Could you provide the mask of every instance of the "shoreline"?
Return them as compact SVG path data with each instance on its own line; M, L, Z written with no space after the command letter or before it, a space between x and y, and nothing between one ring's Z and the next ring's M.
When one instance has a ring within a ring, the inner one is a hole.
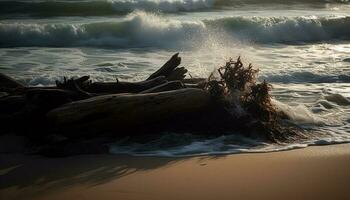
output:
M0 185L0 196L4 199L123 199L200 199L208 200L217 199L350 199L350 193L347 186L350 179L350 144L339 144L326 146L314 146L295 150L267 153L255 153L177 158L145 157L138 157L114 155L87 155L53 159L40 156L26 156L19 154L1 154Z

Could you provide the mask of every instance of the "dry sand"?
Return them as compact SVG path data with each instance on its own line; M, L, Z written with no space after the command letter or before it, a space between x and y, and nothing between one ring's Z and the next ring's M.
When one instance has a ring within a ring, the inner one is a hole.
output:
M25 156L17 154L0 154L0 200L17 199L40 199L45 200L54 199L61 200L74 199L79 200L83 199L92 200L108 199L119 200L150 200L157 199L161 200L170 199L178 200L187 199L191 200L198 199L204 200L261 199L329 199L333 200L350 199L350 144L322 146L296 150L272 153L250 154L240 154L224 156L212 156L176 159L168 158L145 158L124 156L104 155L75 156L66 158L50 159L37 156Z

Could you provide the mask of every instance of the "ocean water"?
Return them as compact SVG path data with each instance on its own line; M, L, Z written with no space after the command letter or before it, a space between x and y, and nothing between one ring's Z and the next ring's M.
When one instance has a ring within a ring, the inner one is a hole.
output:
M258 138L246 138L237 133L224 133L219 137L202 137L186 134L166 133L161 137L145 143L138 143L121 140L110 146L112 153L122 154L164 156L183 156L248 152L267 152L306 147L306 146L350 142L350 2L346 0L68 0L0 0L0 71L9 75L31 86L53 85L55 80L68 76L91 75L92 79L98 81L113 81L116 77L120 80L135 81L144 79L161 65L175 52L179 52L183 59L182 65L187 67L192 77L205 77L231 57L242 56L244 63L251 63L260 70L259 80L268 80L274 87L272 92L276 106L288 114L292 121L299 126L316 130L318 134L309 135L306 140L284 144L273 144Z

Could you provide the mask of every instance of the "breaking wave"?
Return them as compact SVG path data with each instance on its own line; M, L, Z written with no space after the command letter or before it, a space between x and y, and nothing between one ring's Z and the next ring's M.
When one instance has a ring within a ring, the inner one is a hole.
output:
M198 42L202 42L219 33L224 33L236 40L248 42L265 43L300 43L339 40L350 40L350 17L237 17L231 17L199 21L182 21L163 17L158 15L140 11L135 11L127 16L124 21L110 22L95 22L83 24L47 23L48 24L24 23L0 23L0 47L37 46L110 46L122 48L125 47L141 47L152 46L157 47L192 46Z
M307 17L231 17L214 20L210 20L206 21L206 24L213 29L225 30L231 35L233 35L236 39L245 40L253 42L266 43L293 43L314 42L334 40L346 40L350 39L350 17L323 17L309 16Z
M195 36L201 32L206 30L205 24L201 22L183 22L176 20L164 19L157 15L138 11L127 16L125 20L120 22L98 22L82 24L32 24L16 23L6 24L0 23L0 47L8 46L12 47L17 46L100 46L127 47L143 47L147 46L164 47L172 46L185 39L191 36Z

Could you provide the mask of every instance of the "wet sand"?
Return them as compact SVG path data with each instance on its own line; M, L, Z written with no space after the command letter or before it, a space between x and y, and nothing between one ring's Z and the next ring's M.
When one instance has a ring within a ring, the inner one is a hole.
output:
M0 199L8 200L13 199L36 199L40 200L57 199L78 199L95 200L99 199L116 200L157 200L172 199L176 200L187 199L191 200L196 199L206 200L259 199L350 199L350 144L340 144L342 145L321 146L282 152L253 154L239 154L223 156L211 156L187 158L149 158L109 155L91 155L52 159L39 156L26 156L19 154L0 154Z

